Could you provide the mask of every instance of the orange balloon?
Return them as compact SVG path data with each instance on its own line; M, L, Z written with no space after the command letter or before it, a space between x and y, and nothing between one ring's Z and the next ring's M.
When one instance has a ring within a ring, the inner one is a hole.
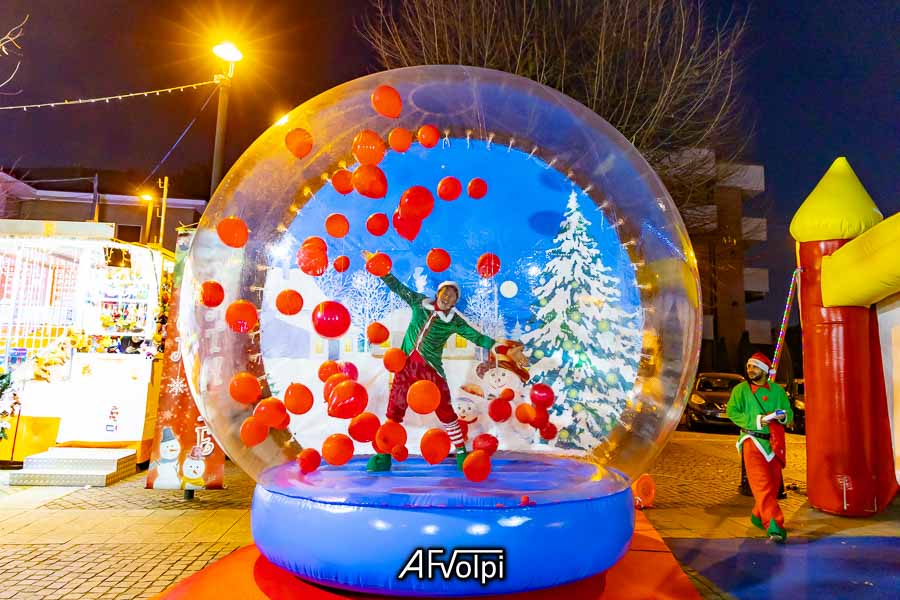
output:
M433 125L428 124L419 128L417 135L418 140L421 145L427 148L432 148L438 143L440 135L439 130Z
M480 199L484 197L488 190L487 184L482 178L474 178L468 183L467 190L469 196L474 199Z
M390 118L398 118L402 110L402 100L398 91L390 85L381 85L376 87L371 96L371 103L374 109L381 115Z
M348 434L356 441L365 443L373 441L380 426L380 421L375 414L368 412L363 412L352 419L348 429Z
M451 441L447 432L442 429L436 428L432 428L425 432L420 441L420 450L423 457L429 464L437 464L446 459L449 454L451 447Z
M336 238L343 238L349 231L349 222L346 216L338 213L333 213L326 218L325 225L326 230L329 235Z
M521 404L516 408L515 413L516 419L523 424L530 424L536 417L536 409L530 404Z
M262 393L261 386L256 376L246 372L240 372L232 377L229 387L229 392L232 398L236 401L245 404L252 404L259 400Z
M495 254L489 253L485 253L477 260L477 270L481 277L487 279L493 277L499 272L501 265L500 259Z
M316 236L309 236L303 241L302 248L303 249L309 252L327 253L327 243L323 238Z
M291 420L289 412L285 412L280 422L276 425L271 428L279 430L284 430L288 428Z
M408 390L407 397L408 406L415 412L421 414L428 414L434 411L440 403L441 394L437 385L431 381L421 380L412 384Z
M221 241L226 245L230 247L237 248L243 247L247 242L249 235L249 231L245 222L237 216L228 216L217 224L217 232Z
M378 322L373 322L368 326L366 331L369 342L375 344L381 344L388 340L390 333L387 327Z
M348 270L350 265L350 261L348 257L344 255L338 257L334 260L333 267L336 272L342 273Z
M491 469L490 455L485 450L473 450L466 458L463 464L463 473L468 480L475 482L479 482L483 481L489 476Z
M240 429L240 438L243 444L247 447L253 447L264 441L268 435L269 427L263 423L260 419L254 416L249 416L243 422Z
M322 448L322 456L327 463L331 465L338 466L345 464L352 458L354 451L354 444L350 437L344 434L337 433L331 435L325 439Z
M388 255L380 252L377 252L366 261L366 270L373 275L379 277L383 277L390 273L392 266L392 261Z
M256 308L253 304L245 300L237 300L229 305L226 311L225 319L229 327L234 331L238 333L246 333L253 329L258 323L258 316Z
M374 213L367 218L366 225L367 229L372 235L381 236L385 234L389 227L390 223L386 214L382 213Z
M395 421L388 420L381 425L377 431L375 440L379 448L393 449L397 445L405 446L407 439L407 433L404 427Z
M352 183L355 190L363 196L374 199L378 199L382 198L386 195L388 187L387 180L382 170L378 167L372 164L362 164L353 172L352 179Z
M349 376L342 372L338 372L330 376L326 381L323 390L323 395L326 403L330 404L332 400L332 395L335 388L341 383L350 380Z
M334 360L327 360L322 362L318 370L317 374L320 381L325 382L331 376L338 373L341 373L340 365Z
M343 195L349 194L353 190L352 179L352 173L345 169L340 169L332 173L331 182L336 191Z
M386 151L386 146L379 134L371 130L361 130L355 137L352 143L352 154L361 165L376 165L382 161Z
M218 282L212 281L205 281L201 286L201 303L205 306L210 308L219 306L224 301L224 289Z
M458 198L462 191L462 186L460 181L455 177L449 176L444 178L439 182L437 190L438 196L443 200L448 201L452 201Z
M451 257L447 251L439 248L433 248L428 253L426 257L426 263L430 270L434 272L442 272L449 268L451 261Z
M383 361L385 368L392 373L398 373L404 368L407 358L406 354L400 348L390 348L384 353Z
M391 454L393 459L399 462L403 462L408 459L409 454L408 450L405 446L397 445L391 450Z
M305 448L298 454L297 459L301 472L305 474L312 472L318 469L321 463L321 456L317 450L313 448Z
M286 315L294 315L300 312L303 306L303 298L296 290L288 289L280 292L276 298L276 307L279 312Z
M515 397L515 392L510 388L504 388L499 395L497 399L503 400L508 402L512 401Z
M646 474L642 474L632 485L633 494L635 498L635 505L644 508L652 507L655 499L656 491L655 483L650 475Z
M257 404L252 415L258 419L266 425L270 427L277 427L282 421L286 413L286 410L283 404L279 399L270 397L264 399Z
M411 145L413 140L413 133L404 128L399 127L394 129L389 133L388 140L389 145L394 151L402 153L407 151Z
M297 158L303 159L311 150L313 145L313 139L311 134L303 128L297 128L287 133L285 137L285 144L291 153Z
M368 401L368 394L366 388L361 384L355 381L349 379L339 383L333 389L330 395L328 405L328 415L335 418L347 419L351 419L362 413L366 408Z
M295 414L305 414L312 408L314 399L311 390L305 385L298 383L291 383L288 387L284 395L284 405L288 412Z

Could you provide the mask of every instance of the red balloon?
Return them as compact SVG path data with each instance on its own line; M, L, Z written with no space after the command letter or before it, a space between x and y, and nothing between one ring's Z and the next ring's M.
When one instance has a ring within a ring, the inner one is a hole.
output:
M287 133L285 137L285 144L289 151L297 158L303 159L311 150L313 145L313 139L311 134L303 128L297 128Z
M396 373L400 372L405 366L407 358L406 354L399 348L389 348L385 353L383 357L383 362L385 367L389 372Z
M413 140L413 135L409 130L399 127L394 129L389 133L388 140L389 145L394 151L402 153L407 151L411 145Z
M303 297L296 291L291 289L287 289L280 292L276 298L276 307L279 312L286 315L294 315L300 312L303 306Z
M217 232L221 241L226 245L230 247L237 248L243 247L247 242L249 235L249 231L245 222L237 216L228 216L217 224Z
M490 418L496 422L504 422L508 420L512 414L512 409L511 404L507 401L498 398L491 401L488 407L488 413Z
M436 410L440 403L441 396L440 391L437 385L431 381L425 380L420 380L412 384L409 388L407 394L407 402L410 409L419 414L428 414Z
M545 408L541 408L535 407L535 416L530 425L536 429L541 429L549 423L549 413Z
M321 456L317 450L313 448L304 448L298 455L297 459L301 472L305 474L312 472L318 469L321 463Z
M211 308L219 306L224 301L224 289L217 281L205 281L201 286L201 302L203 305Z
M346 374L350 379L355 381L358 380L359 371L355 364L349 361L340 361L338 364L340 368L340 372Z
M539 408L548 409L554 403L555 395L553 389L548 385L541 383L537 383L532 386L530 393L530 398L535 407Z
M268 435L269 427L256 417L250 416L243 421L240 430L240 439L246 447L253 447L264 441Z
M345 215L337 213L333 213L326 218L325 224L326 232L331 236L337 238L343 238L349 231L349 221Z
M302 244L302 248L304 248L311 252L316 252L327 253L327 244L323 238L316 236L311 236L306 238Z
M349 194L353 190L352 177L352 173L345 169L340 169L335 171L331 178L331 182L336 191L343 195Z
M388 340L390 333L387 327L378 322L372 322L367 328L366 334L370 343L375 344L381 344Z
M228 325L232 330L238 333L246 333L253 329L258 323L258 316L256 307L251 303L245 300L238 300L231 303L226 310L225 318Z
M382 213L374 213L367 218L366 225L367 229L372 235L379 236L384 235L388 230L390 223L386 214Z
M438 143L440 135L439 130L433 125L428 124L420 127L417 133L418 140L421 145L427 148L432 148Z
M355 381L349 379L338 384L333 390L330 396L330 401L328 405L328 414L332 417L344 419L351 419L362 413L366 408L368 401L368 396L366 388L361 384Z
M256 376L246 372L240 372L233 376L229 385L229 392L232 398L236 401L245 404L253 404L260 398L262 393L261 386Z
M477 260L477 270L481 277L486 279L494 276L499 272L501 265L499 257L491 253L485 253Z
M482 178L474 178L468 183L467 190L469 196L474 199L482 199L487 193L487 184Z
M322 449L322 456L327 463L331 465L338 466L345 464L353 457L354 447L353 441L347 435L341 434L332 434L324 441Z
M353 186L359 194L369 198L376 199L382 198L386 195L388 187L387 180L382 170L377 166L370 164L361 164L353 173L352 180Z
M390 85L381 85L376 87L371 96L371 103L376 112L383 116L390 118L398 118L402 110L402 100L398 91Z
M463 471L466 478L474 482L480 482L485 480L489 476L491 469L490 455L485 450L473 450L466 458L463 464Z
M413 186L403 192L401 197L398 210L401 217L415 219L420 221L426 218L432 213L435 201L431 192L426 188L422 186Z
M477 436L473 441L473 449L478 450L483 450L492 456L497 450L499 446L499 441L495 436L485 433L484 433Z
M405 446L397 445L391 450L391 454L393 459L399 462L403 462L408 459L409 454L408 450Z
M314 399L311 390L305 385L298 383L291 383L288 387L284 395L284 404L286 409L291 413L300 415L306 413L312 408Z
M265 424L270 427L276 427L283 420L286 410L281 401L276 398L269 398L261 400L256 406L252 415Z
M377 416L368 412L363 412L352 419L348 429L349 435L356 441L365 443L373 441L380 426L380 422Z
M392 266L392 261L388 255L380 252L377 252L366 261L366 270L373 275L379 277L383 277L390 273Z
M551 440L555 438L558 434L558 430L557 426L552 423L549 423L540 429L540 435L542 439L547 440Z
M451 265L451 258L449 253L442 249L438 248L433 248L428 253L426 257L426 265L434 272L443 272Z
M334 390L339 384L351 380L344 372L337 372L326 379L323 389L323 395L326 403L330 403L332 399L331 397Z
M328 265L328 258L326 253L304 247L298 251L297 260L298 265L303 273L312 276L321 276L327 271Z
M345 272L349 269L350 263L350 259L346 256L343 255L338 257L334 260L333 267L335 271L341 273Z
M331 360L327 360L322 362L318 369L317 374L320 381L325 382L333 375L341 372L340 366L338 362Z
M449 454L451 447L451 441L449 436L443 429L433 428L425 432L422 437L420 443L420 450L423 457L429 464L437 464L446 459Z
M421 230L422 222L419 220L400 216L399 209L393 213L393 225L398 234L409 241L413 241L417 236Z
M315 307L311 317L313 326L316 332L322 337L332 339L338 338L345 334L350 327L351 321L349 312L341 303L334 301L324 301Z
M439 183L437 189L438 196L443 200L448 201L452 201L456 199L461 195L462 189L461 182L455 177L449 176L442 179Z
M361 130L355 137L352 143L352 153L359 163L363 165L376 165L382 161L386 151L386 146L380 135L371 130Z

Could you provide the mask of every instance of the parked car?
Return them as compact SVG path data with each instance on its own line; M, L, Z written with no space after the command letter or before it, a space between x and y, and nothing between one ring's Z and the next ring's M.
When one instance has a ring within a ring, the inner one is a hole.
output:
M732 389L744 380L744 376L728 373L698 373L688 404L683 414L682 422L687 428L692 429L700 425L721 426L735 427L733 423L726 415L726 408Z
M805 400L804 379L795 379L790 387L787 391L790 399L794 417L792 425L788 427L793 433L805 434Z

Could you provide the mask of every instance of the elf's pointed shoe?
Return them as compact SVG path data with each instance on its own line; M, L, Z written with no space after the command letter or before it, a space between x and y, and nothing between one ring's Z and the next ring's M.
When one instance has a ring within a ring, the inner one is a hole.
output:
M463 467L465 460L469 453L463 448L461 448L456 451L456 458L457 466L459 471L463 471Z
M761 530L765 531L765 528L761 519L761 518L753 514L751 514L750 519L751 523L756 527Z
M778 525L773 518L770 522L767 532L769 539L779 544L785 543L787 538L787 531L782 527Z
M391 470L392 462L390 454L379 453L372 456L367 462L366 468L368 472L387 472Z

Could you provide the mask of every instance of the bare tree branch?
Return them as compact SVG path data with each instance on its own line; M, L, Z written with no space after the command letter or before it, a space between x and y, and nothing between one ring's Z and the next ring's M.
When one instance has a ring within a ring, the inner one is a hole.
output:
M18 41L24 34L24 25L28 22L29 15L26 15L20 23L8 31L4 36L0 37L0 59L6 59L12 57L17 57L22 55L22 47ZM15 65L12 69L10 74L4 78L0 74L0 90L12 81L18 71L21 64L21 60L15 59ZM8 92L0 91L0 95L15 95L22 92L19 90L15 92Z

